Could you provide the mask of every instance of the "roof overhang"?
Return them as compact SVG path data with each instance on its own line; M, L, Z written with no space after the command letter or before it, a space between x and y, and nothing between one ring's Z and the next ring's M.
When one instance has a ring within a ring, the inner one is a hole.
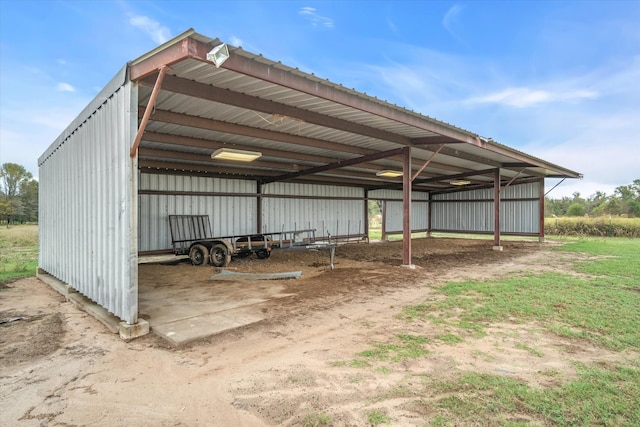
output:
M494 180L494 171L499 168L503 179L513 182L550 177L580 178L580 174L443 122L391 104L237 48L229 47L229 58L218 67L207 59L207 53L223 42L188 31L128 64L128 78L139 86L139 113L141 120L150 101L154 101L139 145L138 162L140 168L171 172L253 179L263 182L289 181L354 186L370 189L383 188L402 188L402 177L385 177L377 173L384 170L402 170L404 147L410 147L413 189L419 191L444 191L461 188L452 182L461 178L475 186L487 185ZM252 162L237 162L212 159L211 153L223 147L262 152L262 157ZM164 67L161 84L156 85L159 70Z

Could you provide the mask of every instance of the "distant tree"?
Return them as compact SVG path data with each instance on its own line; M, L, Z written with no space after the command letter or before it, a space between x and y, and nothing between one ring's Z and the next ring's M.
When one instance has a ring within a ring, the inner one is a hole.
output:
M27 171L23 166L12 163L4 163L0 169L0 190L5 198L9 200L14 199L18 194L21 185L24 181L28 181L32 179L32 174Z
M378 200L369 200L368 203L368 210L369 216L372 216L377 215L381 213L381 206L382 202Z
M585 206L582 204L578 202L573 202L569 207L566 213L567 216L584 216L585 212Z
M25 200L20 198L20 191L23 190L32 192L34 188L34 184L28 184L32 179L32 174L27 171L23 166L13 163L4 163L0 168L0 197L4 201L0 207L0 216L7 220L7 226L17 218L21 220L25 215ZM31 194L31 198L27 197L28 207L33 211L33 194ZM35 209L37 212L37 183L35 186Z
M19 195L19 199L22 204L22 217L19 219L23 222L38 222L38 197L39 185L38 180L32 179L29 181L23 181L20 187Z
M626 209L626 213L633 216L640 216L640 179L635 179L631 185L620 186L615 189L615 194L620 198Z
M564 197L560 199L546 199L545 203L546 209L546 214L548 215L565 216L569 207L571 203L571 199Z

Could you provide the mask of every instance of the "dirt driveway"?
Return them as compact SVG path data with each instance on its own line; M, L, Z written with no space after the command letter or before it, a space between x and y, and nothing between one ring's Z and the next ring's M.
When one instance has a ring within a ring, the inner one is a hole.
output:
M346 362L375 342L384 342L401 333L435 336L448 330L428 322L408 322L397 317L402 307L438 298L435 288L446 281L491 278L533 271L564 270L574 255L551 252L552 243L506 242L504 252L492 251L490 240L418 239L413 242L414 270L401 267L401 243L354 244L338 248L335 271L330 271L326 252L276 252L269 260L241 259L231 264L240 271L303 271L302 279L277 282L289 296L262 303L261 310L266 320L175 349L152 334L126 343L34 277L17 281L0 290L0 417L0 426L101 426L128 425L185 426L211 425L220 426L310 425L369 426L367 414L376 409L384 410L394 425L423 426L434 414L410 385L421 376L447 377L463 370L506 374L543 387L546 381L561 381L574 375L573 366L566 356L568 350L572 359L586 362L613 359L616 355L544 333L537 325L517 324L493 325L485 337L468 339L455 345L434 341L425 357L404 361L384 371L354 367ZM210 269L186 265L166 266L140 266L140 280L193 280L213 274ZM516 344L525 341L544 349L544 357L533 355ZM546 368L558 373L552 378L538 374Z

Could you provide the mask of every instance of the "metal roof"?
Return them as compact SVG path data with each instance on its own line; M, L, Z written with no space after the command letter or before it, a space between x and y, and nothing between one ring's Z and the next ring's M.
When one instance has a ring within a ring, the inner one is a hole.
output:
M128 64L128 79L139 83L139 113L142 118L147 107L161 67L168 66L139 147L138 164L141 169L158 169L168 172L256 179L265 183L282 180L363 187L368 189L385 188L402 188L402 178L377 177L376 172L387 169L402 170L403 157L393 150L411 146L412 176L430 159L430 163L412 183L415 191L444 191L456 188L450 181L461 176L473 186L489 185L493 180L495 168L500 168L503 179L516 181L534 178L553 177L580 178L580 174L440 121L400 107L238 48L229 47L231 57L218 68L206 59L206 53L222 42L190 30ZM214 160L210 153L221 147L260 151L264 156L250 163ZM380 155L389 150L390 156Z

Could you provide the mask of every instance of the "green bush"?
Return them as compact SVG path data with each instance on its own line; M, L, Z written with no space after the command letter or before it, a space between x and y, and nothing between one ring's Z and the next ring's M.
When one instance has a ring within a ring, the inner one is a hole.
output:
M589 217L561 217L557 218L545 218L545 234L549 235L570 236L616 237L621 237L636 238L640 237L640 218L602 217L593 218Z

